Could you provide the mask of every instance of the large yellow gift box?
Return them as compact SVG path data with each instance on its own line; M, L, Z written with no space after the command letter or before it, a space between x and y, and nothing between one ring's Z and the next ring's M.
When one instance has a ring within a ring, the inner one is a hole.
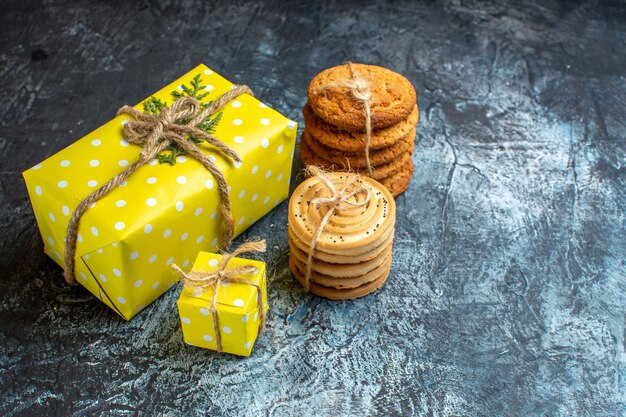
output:
M185 269L199 250L214 251L219 244L224 229L216 180L199 162L172 149L165 151L135 172L111 192L91 206L81 218L76 247L75 274L77 281L125 319L130 319L180 279L169 267L175 262ZM213 135L241 155L242 163L234 162L212 146L205 143L197 145L202 152L209 155L227 180L236 235L244 231L287 197L297 124L245 93L231 101L207 121ZM143 148L126 142L123 135L123 126L130 117L122 114L76 142L23 173L44 244L44 252L64 268L65 239L70 216L82 200L136 160ZM233 88L233 84L204 65L200 65L134 107L141 111L149 111L160 105L170 105L180 95L193 94L203 102L212 101Z
M260 261L234 257L228 264L228 269L249 265L256 267L256 273L252 274L241 275L240 277L261 287L263 311L261 311L257 297L258 291L254 285L222 281L218 289L216 307L216 312L218 319L222 351L242 356L249 356L260 330L261 315L268 310L266 284L266 267L264 262ZM185 285L177 302L185 342L191 345L217 351L217 338L215 332L212 311L215 288L211 287L204 290ZM212 273L217 269L223 255L204 252L200 252L192 268L192 272Z

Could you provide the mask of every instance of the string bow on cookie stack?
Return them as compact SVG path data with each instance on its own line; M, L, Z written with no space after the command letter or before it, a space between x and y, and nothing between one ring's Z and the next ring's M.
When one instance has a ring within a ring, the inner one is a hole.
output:
M332 299L352 299L367 295L383 285L389 273L395 220L395 203L389 191L378 182L357 174L334 172L325 172L317 167L308 167L309 178L297 187L290 200L288 218L289 224L290 266L294 275L305 289L317 295Z
M415 91L410 82L401 75L382 67L350 63L325 70L313 78L308 87L308 101L303 110L305 128L300 141L301 156L306 165L316 165L330 171L344 171L353 169L379 181L391 191L394 197L405 191L410 181L414 168L411 155L414 149L415 127L419 117Z

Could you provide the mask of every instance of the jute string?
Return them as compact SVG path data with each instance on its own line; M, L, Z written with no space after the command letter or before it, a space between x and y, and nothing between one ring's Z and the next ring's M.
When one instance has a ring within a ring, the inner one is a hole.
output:
M248 252L265 252L266 248L266 243L264 239L259 241L249 241L244 243L231 253L224 254L215 271L209 273L193 271L189 273L186 273L174 263L171 267L180 274L185 285L194 288L199 288L204 290L208 288L214 288L214 292L211 305L211 309L217 346L217 351L222 351L222 345L217 307L218 293L222 282L237 283L253 286L257 289L257 303L259 311L260 323L259 334L263 331L265 324L266 312L263 303L263 291L261 285L239 276L244 275L249 275L257 273L257 268L250 264L245 265L235 268L227 269L229 262L235 257L240 254Z
M161 152L174 143L199 162L213 175L217 182L220 199L220 208L225 224L222 246L229 247L234 233L234 219L232 214L227 184L223 174L211 159L199 150L198 145L186 138L192 135L219 149L222 153L236 162L241 162L240 156L231 148L212 135L200 130L197 126L209 117L220 110L224 105L242 94L254 95L248 86L240 85L222 95L203 109L197 99L190 97L181 97L169 107L165 107L158 115L146 114L129 106L124 106L118 110L117 115L127 114L134 118L124 125L124 136L127 141L143 148L136 161L85 198L77 207L68 223L64 261L65 267L64 277L68 283L75 283L75 255L79 224L84 213L96 202L107 195L140 168L154 158Z
M358 75L355 70L352 63L348 61L347 65L352 78L340 79L320 85L315 89L315 93L319 94L328 89L333 88L347 88L354 98L362 102L364 108L365 118L366 141L365 148L365 155L368 175L371 176L373 171L370 159L370 151L372 130L371 111L371 103L373 95L371 91L370 84L366 79Z
M304 281L305 283L304 287L307 292L310 288L310 280L312 271L313 261L317 245L322 234L336 210L348 207L359 207L366 206L370 200L370 190L366 187L362 185L357 185L360 177L358 174L351 174L345 173L348 177L343 187L339 191L337 189L324 170L316 166L311 165L306 168L308 176L316 177L330 190L330 197L317 197L310 202L316 207L323 206L327 206L328 210L321 220L311 239L310 247L307 259ZM351 199L364 192L366 197L361 201Z

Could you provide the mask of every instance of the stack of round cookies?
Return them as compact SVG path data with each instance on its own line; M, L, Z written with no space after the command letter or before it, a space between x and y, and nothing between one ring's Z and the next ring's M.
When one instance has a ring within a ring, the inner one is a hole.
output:
M331 171L354 171L363 173L377 180L387 187L394 197L405 191L410 181L414 168L411 157L414 149L415 129L419 116L415 90L409 81L401 75L383 67L350 63L344 65L326 69L313 78L308 87L308 101L303 110L305 128L300 141L300 151L303 162L308 165L315 165ZM370 135L366 127L370 121Z
M289 201L288 224L290 252L290 267L297 280L313 294L335 300L355 299L366 295L381 287L387 279L392 261L392 245L395 227L395 202L390 192L376 180L347 173L333 172L324 174L334 189L329 189L328 185L317 176L312 176L299 185ZM338 193L343 195L343 201L339 201Z

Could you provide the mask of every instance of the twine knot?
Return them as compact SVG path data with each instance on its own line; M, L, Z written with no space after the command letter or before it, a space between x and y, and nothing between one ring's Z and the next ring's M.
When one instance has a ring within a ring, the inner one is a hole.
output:
M364 102L371 100L373 95L371 91L369 82L362 78L354 78L354 75L352 80L348 80L343 84L347 87L350 88L351 92L355 98Z
M347 179L342 188L338 190L324 170L316 166L311 166L306 167L307 175L316 177L326 186L330 193L330 197L317 197L310 202L315 206L327 206L328 210L321 220L311 239L310 248L307 258L305 275L304 280L304 287L307 292L310 288L310 278L312 273L313 261L318 242L331 217L343 206L354 207L361 207L369 204L370 198L370 190L362 184L358 185L360 177L358 174L347 174ZM365 193L365 198L359 202L355 197L361 193Z
M315 89L315 93L319 94L330 88L347 88L355 99L359 100L363 104L365 116L365 125L366 137L365 154L368 176L372 176L373 170L370 159L370 151L372 130L371 111L371 105L373 94L371 90L371 86L368 80L358 75L354 69L352 62L348 62L347 65L352 78L341 79L320 85Z
M117 115L127 114L132 118L125 123L123 130L127 142L143 147L136 161L85 198L77 207L68 223L64 263L65 270L64 275L67 282L72 284L76 282L75 275L75 255L79 224L82 216L92 204L107 195L136 171L174 143L202 165L215 177L220 198L220 208L225 226L223 236L222 247L229 248L234 232L235 226L231 208L228 187L224 175L211 159L199 149L199 145L188 139L192 136L217 148L225 155L234 161L240 163L242 159L234 150L214 136L200 129L198 125L217 112L227 103L242 94L254 95L248 86L238 85L203 108L199 101L193 97L179 97L170 107L165 107L157 114L146 114L130 106L123 106L118 110Z
M215 270L209 273L192 271L186 274L179 266L173 263L172 267L182 278L184 284L190 287L204 290L208 288L213 288L214 290L211 307L212 314L217 347L218 352L222 352L222 345L217 307L218 294L221 282L238 283L252 286L257 289L257 304L259 312L260 322L259 335L265 327L266 313L263 303L263 290L261 285L240 276L243 275L251 275L257 273L257 268L250 264L228 269L228 265L233 258L240 254L250 252L265 252L266 248L266 240L252 240L242 244L234 251L228 254L224 254L220 262Z
M234 150L212 135L205 132L196 126L201 123L220 109L227 102L244 93L252 94L247 86L236 86L238 87L225 94L203 110L198 100L193 97L182 97L178 99L169 107L163 108L159 114L146 114L130 106L124 106L118 110L117 115L127 114L134 118L124 123L124 137L129 142L143 147L140 157L150 160L173 143L204 164L203 160L208 158L197 149L197 145L187 139L187 135L192 135L218 148L227 156L236 162L241 162L241 158ZM225 96L230 99L225 101L219 100ZM215 105L222 103L219 107Z
M198 100L192 97L181 97L170 106L163 108L159 114L147 114L140 112L134 112L127 106L122 107L117 114L131 114L135 119L124 124L124 137L129 142L141 146L150 145L154 146L159 141L166 140L170 140L169 135L179 133L181 129L176 129L176 125L183 125L185 120L198 113L200 106ZM146 154L148 148L143 148L142 153Z

